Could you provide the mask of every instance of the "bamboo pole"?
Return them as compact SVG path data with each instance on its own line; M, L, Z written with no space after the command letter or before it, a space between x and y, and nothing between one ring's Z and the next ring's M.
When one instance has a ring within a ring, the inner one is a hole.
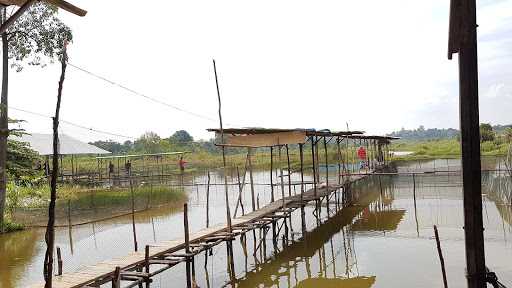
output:
M150 270L150 261L149 257L150 253L150 247L151 246L147 245L145 247L145 273L149 275ZM146 288L148 288L150 287L150 283L151 281L149 276L145 279Z
M226 146L222 145L221 150L222 150L223 166L223 170L225 189L225 193L226 213L228 233L232 234L232 226L230 209L229 204L229 198L227 181L226 168L226 164L225 147ZM218 110L219 120L221 135L221 141L224 145L224 132L223 128L221 104L221 99L215 60L213 60L213 65L215 77L217 94L218 98ZM227 247L227 255L228 265L230 272L230 277L233 283L235 279L234 262L232 246L232 242L230 239L226 241Z
M184 203L183 213L184 229L185 246L186 262L186 278L187 288L191 288L192 287L191 274L191 263L189 255L190 253L189 233L188 218L188 204Z
M112 278L112 287L115 288L120 288L121 286L120 287L121 278L120 267L116 267L114 271L114 274Z
M207 181L206 198L206 226L208 229L209 225L209 204L210 196L209 198L210 190L210 183L211 179L210 176L210 172L208 169L207 174Z
M438 226L434 225L435 238L436 240L437 248L440 261L441 268L442 272L444 288L448 288L446 273L444 259L442 252L439 236L437 227Z
M252 164L252 149L250 148L248 148L248 162L250 182L251 196L252 211L255 211L256 209L254 185L253 173Z
M134 192L132 182L132 176L130 170L129 173L129 182L131 198L131 208L132 228L134 245L134 249L137 253L138 250L138 247L136 231L135 218L135 205Z
M300 205L301 213L301 220L302 234L305 235L306 229L305 217L304 200L303 195L304 197L304 173L303 166L304 162L303 157L303 143L299 144L300 164L301 184L301 190L300 199L301 207Z
M57 100L55 114L53 118L53 156L52 160L53 162L51 182L50 183L51 187L48 222L45 237L47 247L45 255L43 272L45 280L45 288L52 288L53 272L53 253L55 241L55 208L56 202L58 169L59 141L58 131L61 99L67 64L66 44L64 44L63 51L61 58L61 73L59 82Z
M57 246L57 253L58 267L58 271L57 275L60 276L62 275L63 271L63 263L61 253L61 248Z

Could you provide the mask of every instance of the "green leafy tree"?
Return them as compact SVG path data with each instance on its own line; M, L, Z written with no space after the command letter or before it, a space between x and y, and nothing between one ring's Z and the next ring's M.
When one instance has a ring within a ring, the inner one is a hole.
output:
M72 36L71 29L57 18L57 8L42 1L37 1L1 35L2 47L2 83L0 103L0 193L0 230L3 229L3 218L5 205L7 176L6 173L7 158L8 117L8 90L9 60L11 60L10 66L16 69L17 72L21 71L24 65L36 65L44 67L49 59L51 63L55 57L57 57L65 43L72 40ZM1 7L0 14L2 24L7 18L7 7Z
M162 152L162 149L160 144L161 140L160 136L154 132L146 132L140 137L136 140L134 142L134 148L137 152L146 153L155 153Z
M185 130L177 130L173 135L169 137L169 142L176 144L184 144L189 143L193 141L193 137Z
M512 142L512 129L511 127L507 127L504 131L503 134L507 142Z
M480 124L480 138L482 142L493 141L495 140L495 133L493 130L492 126L488 123L484 123Z

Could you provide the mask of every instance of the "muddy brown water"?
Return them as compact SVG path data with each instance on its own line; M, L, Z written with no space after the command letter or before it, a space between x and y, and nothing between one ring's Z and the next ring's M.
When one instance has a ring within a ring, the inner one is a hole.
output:
M247 241L247 258L237 238L234 245L236 278L235 282L238 287L442 287L441 271L432 226L438 225L446 265L449 287L466 287L461 182L460 176L454 173L447 175L434 175L416 176L415 192L411 176L381 176L382 193L378 177L374 176L352 187L357 199L353 205L338 212L331 211L329 217L323 206L320 226L312 215L313 209L308 206L306 210L307 235L300 234L300 214L293 214L293 241L284 246L281 240L275 250L271 239L266 239L266 249L264 258L261 249L254 257L252 234ZM65 272L74 271L82 267L127 254L134 249L130 216L90 224L56 229L56 244L62 248ZM484 214L486 259L487 265L507 287L512 287L512 214L507 196L511 185L497 180L496 175L486 175L484 187ZM24 287L29 284L42 281L42 266L45 247L43 228L24 231L0 236L0 288ZM139 248L184 235L181 210L161 207L136 214L136 229ZM196 257L196 280L199 287L231 287L226 265L225 244L213 248L213 257L209 256L208 263L204 268L204 253ZM205 187L189 187L189 219L191 230L195 231L205 227ZM444 160L399 163L398 171L439 170L459 170L459 160ZM185 287L185 265L179 265L153 278L152 287ZM212 186L210 193L210 224L223 222L225 215L223 186ZM256 185L260 206L269 202L270 187ZM245 187L242 199L245 210L250 211L249 187ZM229 190L232 213L238 193L236 186L232 186ZM255 182L269 182L268 172L257 172ZM221 175L213 174L212 183L223 182ZM200 183L207 182L203 175L195 180ZM278 186L275 191L277 199L282 194ZM297 186L291 193L300 192ZM485 167L496 167L495 162Z

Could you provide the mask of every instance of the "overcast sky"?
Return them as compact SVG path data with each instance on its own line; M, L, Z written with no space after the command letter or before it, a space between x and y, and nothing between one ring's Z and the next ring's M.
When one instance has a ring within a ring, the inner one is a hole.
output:
M449 0L391 0L349 1L327 0L193 1L72 0L75 4L89 11L83 19L60 11L60 18L72 28L75 40L68 49L71 63L151 97L211 119L196 117L150 101L71 67L67 71L62 103L61 118L87 127L135 137L147 131L153 131L165 137L180 129L188 130L195 138L210 138L207 127L217 127L217 103L212 58L216 59L222 97L225 126L247 126L293 128L325 128L340 130L347 128L364 130L372 134L380 134L403 128L419 127L458 128L457 60L447 61L447 51ZM478 7L481 122L512 124L512 0L481 0ZM49 115L53 114L60 68L57 64L42 68L28 68L19 73L11 70L9 106ZM51 132L51 120L10 109L11 116L29 121L22 126L30 132ZM123 141L128 139L84 130L62 123L61 132L82 140L111 139Z

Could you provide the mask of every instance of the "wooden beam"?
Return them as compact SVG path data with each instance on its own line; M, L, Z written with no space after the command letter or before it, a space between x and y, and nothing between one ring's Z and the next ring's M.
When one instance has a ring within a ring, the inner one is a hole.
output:
M6 32L9 27L14 24L15 21L20 17L21 17L24 12L30 8L30 6L37 0L28 0L10 17L0 26L0 34Z
M480 149L478 85L476 5L475 0L451 0L450 24L449 59L452 53L459 53L459 79L460 117L462 166L465 244L466 248L467 278L469 288L475 288L486 287L486 273L483 230Z

